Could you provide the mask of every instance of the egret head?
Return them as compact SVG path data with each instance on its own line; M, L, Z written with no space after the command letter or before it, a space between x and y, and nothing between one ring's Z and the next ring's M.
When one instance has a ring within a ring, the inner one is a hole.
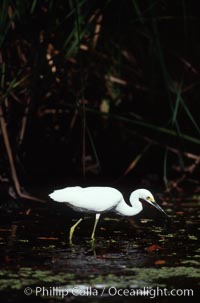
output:
M141 200L142 200L152 205L153 206L162 213L169 218L168 216L165 212L156 202L152 194L149 190L143 189L139 189L137 190L131 194L131 197L133 193L135 197L135 193L136 194L138 199ZM130 200L131 202L131 198L130 196Z

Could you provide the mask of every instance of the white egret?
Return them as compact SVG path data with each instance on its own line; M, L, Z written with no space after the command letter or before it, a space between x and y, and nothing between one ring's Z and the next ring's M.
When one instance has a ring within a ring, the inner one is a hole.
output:
M126 203L121 192L115 188L109 187L89 187L83 188L79 186L74 187L67 187L63 189L57 190L50 194L49 193L50 198L57 202L65 203L69 206L76 211L86 213L95 213L96 217L91 237L92 240L94 240L96 227L99 220L101 214L110 211L114 212L120 215L128 216L132 216L136 215L144 209L140 200L143 200L157 208L162 213L167 216L164 210L156 203L152 194L149 190L143 189L138 189L132 192L129 199L131 206ZM69 238L71 244L74 231L77 226L82 220L81 218L70 228Z

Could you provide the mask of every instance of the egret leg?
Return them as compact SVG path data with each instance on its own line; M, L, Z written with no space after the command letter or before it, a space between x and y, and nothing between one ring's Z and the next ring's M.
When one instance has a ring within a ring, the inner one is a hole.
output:
M91 240L94 241L95 237L95 233L96 227L100 217L100 214L96 214L95 223L94 224L93 231L91 236Z
M74 232L76 228L80 223L83 219L84 218L80 218L70 229L69 238L69 242L71 246L72 244L72 239Z

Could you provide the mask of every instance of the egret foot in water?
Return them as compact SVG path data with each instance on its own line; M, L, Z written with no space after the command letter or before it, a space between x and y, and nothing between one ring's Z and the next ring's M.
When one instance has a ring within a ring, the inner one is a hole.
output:
M81 222L83 219L84 218L80 218L70 229L69 237L69 241L70 245L74 245L73 244L72 240L74 232L76 228ZM91 236L91 240L94 245L95 237L95 233L96 229L100 216L100 214L96 214L95 221L92 234Z

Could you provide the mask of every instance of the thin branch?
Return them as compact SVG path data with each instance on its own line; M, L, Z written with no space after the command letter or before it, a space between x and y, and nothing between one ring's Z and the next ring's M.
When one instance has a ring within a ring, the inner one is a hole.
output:
M18 179L17 172L16 170L14 161L11 147L8 135L6 124L3 113L2 105L0 103L0 124L4 141L6 149L9 162L12 176L16 191L19 197L22 198L36 201L41 202L47 202L43 200L36 197L25 194L21 192L20 184Z
M20 146L22 144L24 137L27 124L28 115L30 102L30 96L27 100L27 104L25 109L24 114L22 118L21 127L19 135L18 144Z

